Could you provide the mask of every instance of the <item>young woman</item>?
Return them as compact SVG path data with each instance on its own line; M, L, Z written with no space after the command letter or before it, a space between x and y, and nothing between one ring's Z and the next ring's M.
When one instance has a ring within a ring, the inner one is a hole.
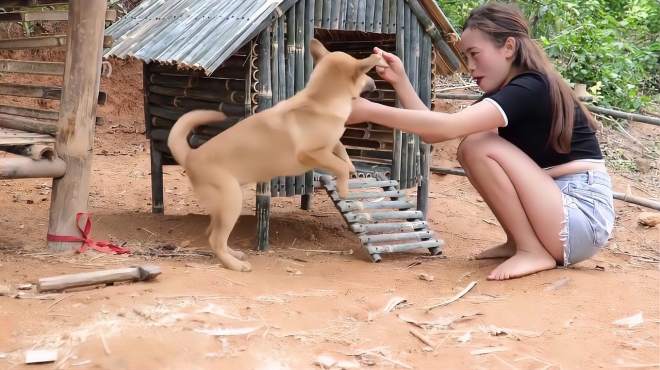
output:
M593 127L592 118L575 96L572 90L553 67L544 52L530 37L528 25L518 8L492 2L472 11L463 28L461 47L467 61L470 74L485 94L478 102L459 112L451 114L430 111L419 99L406 76L401 60L394 55L376 48L373 52L382 53L390 68L377 67L379 75L395 88L403 109L390 107L360 99L355 100L353 112L347 124L369 121L417 134L428 144L465 136L459 147L457 156L470 181L487 203L507 234L507 242L478 254L477 258L509 258L489 273L488 279L501 280L518 277L553 268L559 265L567 266L589 258L605 245L612 230L615 215L610 181Z

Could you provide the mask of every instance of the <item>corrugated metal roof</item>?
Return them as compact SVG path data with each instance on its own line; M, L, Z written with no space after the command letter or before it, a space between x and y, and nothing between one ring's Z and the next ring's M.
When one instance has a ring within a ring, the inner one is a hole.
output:
M113 37L114 46L105 52L105 57L113 56L121 58L134 57L147 62L156 61L166 63L176 62L181 65L203 69L209 74L219 67L225 59L231 55L252 38L277 7L286 1L284 0L144 0L132 11L106 30L106 34Z

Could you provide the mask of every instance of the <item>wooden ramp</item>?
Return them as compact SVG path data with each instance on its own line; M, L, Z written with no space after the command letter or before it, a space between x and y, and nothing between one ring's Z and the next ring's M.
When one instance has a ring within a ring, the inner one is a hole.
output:
M359 178L349 180L349 193L347 199L341 199L337 193L335 180L327 175L322 175L320 179L321 183L349 226L358 236L374 262L380 262L382 253L402 252L426 247L432 255L440 254L444 243L441 239L435 238L432 231L428 229L428 225L422 212L416 209L416 205L408 200L405 190L400 190L398 181L392 180L387 180L383 178Z

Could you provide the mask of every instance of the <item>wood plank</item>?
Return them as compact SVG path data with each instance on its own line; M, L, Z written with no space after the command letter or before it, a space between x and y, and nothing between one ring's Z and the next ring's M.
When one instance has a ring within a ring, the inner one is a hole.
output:
M0 13L0 22L29 21L68 21L68 10L47 10L45 11L23 11ZM107 10L106 13L105 20L113 22L117 20L117 14L116 10Z
M0 95L5 95L25 97L46 99L57 100L61 100L62 89L61 87L49 86L31 85L4 83L0 83ZM98 94L97 104L104 105L107 100L107 93L101 91Z
M52 75L64 75L64 63L57 62L28 61L5 59L0 59L0 73L20 73L29 74Z
M47 48L65 47L67 43L67 36L63 35L53 35L51 36L45 36L22 38L0 40L0 49L24 49ZM112 47L113 41L111 36L104 36L103 43L103 47L106 48Z

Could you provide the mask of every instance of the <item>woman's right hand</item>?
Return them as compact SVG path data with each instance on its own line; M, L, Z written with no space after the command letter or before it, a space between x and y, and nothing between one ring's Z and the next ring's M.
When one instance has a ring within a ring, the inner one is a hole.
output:
M376 70L379 76L396 88L397 85L408 79L402 62L399 57L394 54L385 51L377 47L374 47L373 52L382 56L384 60L390 67L384 67L376 66Z

